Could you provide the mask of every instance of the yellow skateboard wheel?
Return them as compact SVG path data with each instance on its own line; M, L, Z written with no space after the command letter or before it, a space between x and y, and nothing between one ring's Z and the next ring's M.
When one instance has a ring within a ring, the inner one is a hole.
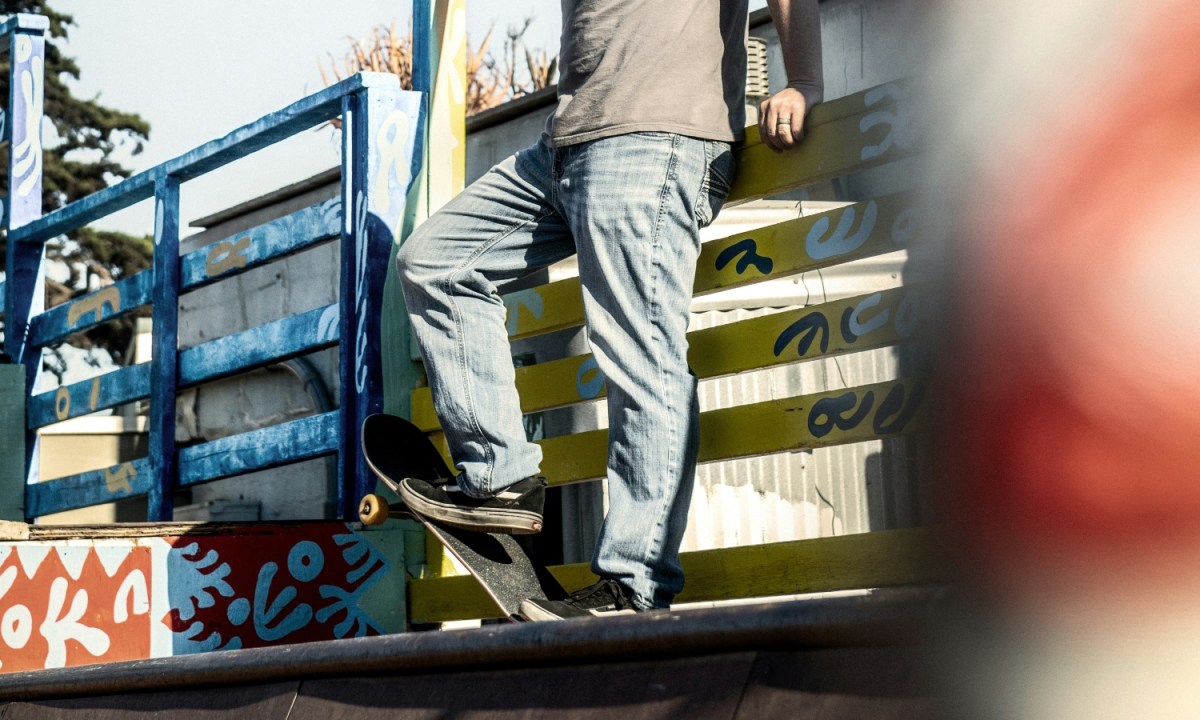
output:
M379 494L367 494L361 501L358 510L359 519L364 525L373 526L383 525L387 520L389 516L389 508L387 500Z

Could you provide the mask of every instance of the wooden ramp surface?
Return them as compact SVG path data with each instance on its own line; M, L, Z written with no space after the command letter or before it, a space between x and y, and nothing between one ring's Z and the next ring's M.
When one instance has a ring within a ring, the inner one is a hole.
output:
M925 672L929 664L919 630L929 618L929 602L890 593L892 599L838 599L675 613L668 621L632 617L555 624L497 626L476 630L422 634L402 652L430 651L431 669L416 670L377 643L357 661L340 663L337 655L348 641L299 646L265 649L280 662L277 671L246 672L246 684L231 683L247 651L208 654L187 680L186 657L136 663L107 671L112 694L90 693L74 697L66 675L38 685L38 673L23 674L34 681L22 689L19 681L0 686L2 720L173 718L199 719L239 717L287 720L372 720L376 718L492 720L503 718L589 718L810 719L829 720L871 718L883 720L934 717L937 703ZM477 656L454 649L454 663L432 646L472 638L482 639ZM759 620L772 625L789 616L799 621L771 632L745 632ZM545 638L561 632L563 653L546 653ZM136 671L167 662L154 678L138 683ZM75 669L76 689L87 688L89 669ZM223 655L228 673L212 672L211 661ZM645 651L627 639L641 636L658 651ZM285 672L290 664L292 677L265 681L274 672ZM824 625L821 631L799 631L819 618ZM139 693L119 689L123 670L127 686L141 686ZM706 638L698 645L685 637L698 634ZM725 652L716 640L728 634ZM512 652L496 651L507 644Z

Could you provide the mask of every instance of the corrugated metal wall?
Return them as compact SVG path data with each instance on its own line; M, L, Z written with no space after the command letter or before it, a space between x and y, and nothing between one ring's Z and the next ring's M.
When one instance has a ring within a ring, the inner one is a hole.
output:
M906 440L878 441L707 464L699 468L683 550L696 550L836 535L916 524L916 510L907 470ZM897 378L897 352L890 348L705 381L701 383L700 398L702 411L883 381ZM785 307L695 312L691 328L695 330L789 309ZM876 279L864 277L867 285Z

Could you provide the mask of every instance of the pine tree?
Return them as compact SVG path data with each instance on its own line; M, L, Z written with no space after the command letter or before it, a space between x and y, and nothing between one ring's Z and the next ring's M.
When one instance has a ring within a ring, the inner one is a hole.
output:
M0 0L0 21L16 13L44 14L51 22L45 50L45 87L44 112L58 138L47 136L43 159L43 209L45 213L102 189L130 175L132 171L114 160L114 152L128 147L132 154L139 153L150 132L149 124L138 115L106 107L94 99L75 98L67 84L69 79L78 80L81 72L75 60L64 55L58 45L68 37L68 29L74 24L73 17L53 10L47 0ZM47 261L63 264L70 273L65 282L47 281L48 308L150 266L153 246L152 237L138 237L123 233L83 228L69 234L66 242L53 242L47 246ZM108 351L119 363L133 336L133 319L127 316L71 338L68 342L79 347L98 347ZM0 98L8 98L8 57L0 65ZM0 187L7 187L7 157L0 165ZM7 251L5 239L0 235L0 255Z

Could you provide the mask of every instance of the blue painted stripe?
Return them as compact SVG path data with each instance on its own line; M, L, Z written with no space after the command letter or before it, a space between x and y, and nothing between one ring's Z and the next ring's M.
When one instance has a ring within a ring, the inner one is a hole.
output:
M193 347L180 352L180 386L188 386L230 375L242 371L281 361L336 344L339 337L339 310L337 304L332 304Z
M368 87L398 87L398 77L389 73L360 73L235 130L224 137L202 145L181 156L129 178L111 187L86 197L12 231L9 239L20 243L41 242L84 225L92 221L152 196L157 178L170 175L186 180L220 167L340 114L342 97Z
M26 486L26 513L29 518L34 518L57 512L107 503L123 498L145 495L155 483L154 471L150 458L140 458L132 462Z
M243 473L267 469L290 463L336 453L340 447L338 428L340 412L336 411L308 417L182 449L179 453L180 486L189 486Z
M28 428L33 429L148 397L150 389L150 363L143 363L110 372L92 379L79 382L30 397L28 403L27 418Z
M45 347L63 339L72 334L94 326L135 309L150 302L153 289L153 273L147 269L98 291L57 306L32 318L29 342L35 348Z
M341 229L341 203L339 199L333 199L303 209L187 254L182 257L181 286L186 290L191 289L232 276L338 235Z

